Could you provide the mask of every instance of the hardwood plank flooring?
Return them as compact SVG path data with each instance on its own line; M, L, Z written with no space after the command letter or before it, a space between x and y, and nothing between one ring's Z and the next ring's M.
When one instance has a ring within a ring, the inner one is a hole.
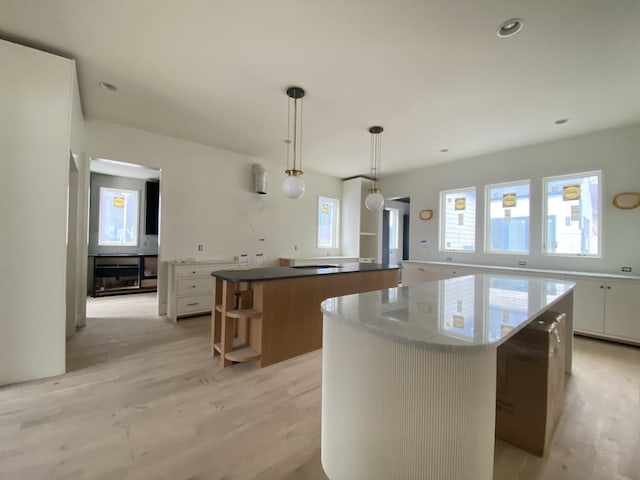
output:
M261 369L248 364L222 369L209 354L209 316L186 319L174 324L155 315L155 294L141 294L118 297L105 297L89 301L87 326L68 342L68 371L67 375L0 388L0 479L30 480L123 479L220 480L247 479L326 480L320 464L321 350ZM578 479L583 480L640 480L640 348L619 345L578 337L575 343L574 374L568 381L565 409L550 453L542 459L500 441L496 441L494 480Z

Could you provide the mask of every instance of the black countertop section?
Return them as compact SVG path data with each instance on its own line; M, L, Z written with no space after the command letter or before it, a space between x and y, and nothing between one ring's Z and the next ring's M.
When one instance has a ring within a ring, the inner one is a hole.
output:
M379 264L367 263L342 263L344 264L332 265L293 267L269 267L244 270L223 270L213 271L211 275L217 278L233 282L264 281L332 274L390 270L402 268L400 265Z

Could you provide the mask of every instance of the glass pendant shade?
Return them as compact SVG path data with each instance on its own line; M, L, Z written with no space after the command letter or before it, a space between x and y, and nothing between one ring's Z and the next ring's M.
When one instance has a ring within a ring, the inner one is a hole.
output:
M366 208L372 211L376 211L381 209L384 204L384 198L381 193L377 192L378 191L373 191L368 194L365 199L365 204Z
M286 197L294 200L302 198L305 192L305 183L301 176L303 174L302 167L302 99L306 93L301 87L289 87L286 92L289 98L288 129L288 136L285 142L287 145L287 169L285 172L288 176L283 180L282 187L283 191Z
M284 193L287 198L292 199L298 199L302 198L305 192L305 183L300 175L290 175L283 180L282 187Z

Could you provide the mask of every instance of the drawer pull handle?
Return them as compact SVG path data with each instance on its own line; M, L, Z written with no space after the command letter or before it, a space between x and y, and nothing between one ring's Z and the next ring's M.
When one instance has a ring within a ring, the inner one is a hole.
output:
M193 272L191 273L195 275L196 273L196 271L191 271Z
M196 285L192 285L191 288L196 288Z
M196 302L192 303L188 303L187 306L195 306L199 304L199 302Z

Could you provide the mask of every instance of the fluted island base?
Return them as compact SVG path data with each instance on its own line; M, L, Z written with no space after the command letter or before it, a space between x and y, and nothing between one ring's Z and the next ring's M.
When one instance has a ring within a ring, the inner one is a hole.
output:
M322 423L322 465L330 480L391 480L395 479L492 480L493 467L496 381L496 349L473 350L429 349L396 342L330 318L324 315Z

